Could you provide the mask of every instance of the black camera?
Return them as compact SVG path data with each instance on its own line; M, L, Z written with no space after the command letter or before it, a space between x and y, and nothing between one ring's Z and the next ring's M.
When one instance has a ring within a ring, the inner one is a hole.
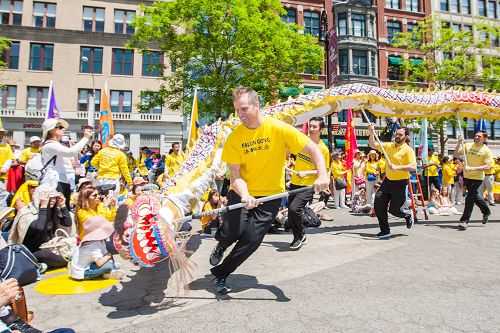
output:
M101 197L106 197L109 193L110 191L114 191L116 188L116 184L105 184L96 186L98 192Z

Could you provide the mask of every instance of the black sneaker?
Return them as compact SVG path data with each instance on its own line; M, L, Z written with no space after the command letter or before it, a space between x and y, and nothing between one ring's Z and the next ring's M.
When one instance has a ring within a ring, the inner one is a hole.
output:
M483 214L482 224L486 224L488 222L489 218L489 216L492 214L490 213L488 214Z
M470 221L460 221L458 226L459 230L466 230L468 226L468 222Z
M27 323L22 320L21 318L17 317L13 323L12 323L8 326L11 331L15 331L14 330L18 331L22 333L42 333L42 331L35 328L31 326Z
M386 233L382 232L380 232L375 236L379 239L389 239L391 236L390 232Z
M226 282L226 278L217 278L216 287L217 294L218 293L222 295L225 295L230 292L232 291L232 290L228 284Z
M305 244L306 240L306 236L304 234L302 237L298 237L294 238L293 242L290 244L289 248L292 250L298 250Z
M410 214L405 216L406 224L407 228L410 229L411 229L414 223L414 220L412 214Z
M223 257L223 256L225 249L220 246L219 243L218 243L213 250L210 256L209 261L212 266L215 266L219 264Z

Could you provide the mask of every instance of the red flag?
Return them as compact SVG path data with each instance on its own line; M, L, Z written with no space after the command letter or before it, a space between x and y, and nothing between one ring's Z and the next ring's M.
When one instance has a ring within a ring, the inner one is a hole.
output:
M110 108L109 102L105 88L102 93L100 113L100 135L103 148L108 146L110 140L114 135L114 130L112 114Z
M345 137L345 145L346 161L346 165L347 169L351 169L354 156L354 151L358 148L353 119L353 114L351 109L348 109L347 125Z

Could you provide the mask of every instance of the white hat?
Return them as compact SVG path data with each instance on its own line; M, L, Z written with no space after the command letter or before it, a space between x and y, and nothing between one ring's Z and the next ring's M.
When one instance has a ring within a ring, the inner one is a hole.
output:
M29 142L32 143L36 141L41 141L41 138L37 136L31 136Z
M80 191L80 187L84 184L88 183L92 183L93 181L93 180L86 178L80 178L76 187L78 191L79 189Z
M69 125L65 120L61 119L49 118L44 121L42 125L43 136L45 139L49 131L55 128L59 125L63 126L66 130L69 126Z
M123 149L125 146L125 139L123 135L121 134L115 134L109 143L109 146L119 149Z

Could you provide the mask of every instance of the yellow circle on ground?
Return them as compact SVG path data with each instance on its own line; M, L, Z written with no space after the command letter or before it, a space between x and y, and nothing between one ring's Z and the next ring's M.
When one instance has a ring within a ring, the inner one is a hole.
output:
M104 279L86 280L80 281L71 279L67 274L60 275L49 278L40 282L35 286L35 290L41 294L56 295L63 295L87 293L111 286L119 281L115 279Z

